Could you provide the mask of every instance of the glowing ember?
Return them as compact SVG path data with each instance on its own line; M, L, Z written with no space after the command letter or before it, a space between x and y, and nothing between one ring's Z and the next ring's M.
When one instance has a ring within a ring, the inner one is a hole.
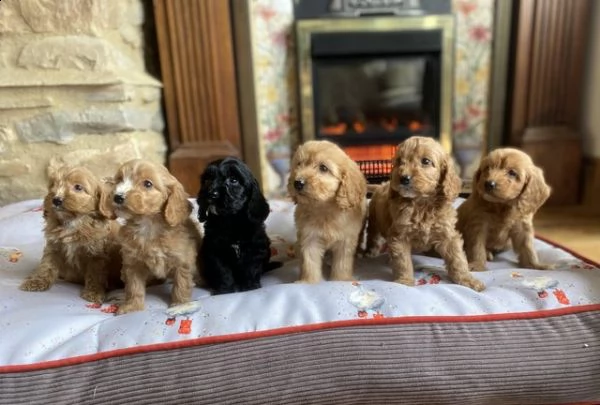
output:
M339 123L334 125L328 126L321 128L321 132L326 135L342 135L347 132L347 124L343 123Z

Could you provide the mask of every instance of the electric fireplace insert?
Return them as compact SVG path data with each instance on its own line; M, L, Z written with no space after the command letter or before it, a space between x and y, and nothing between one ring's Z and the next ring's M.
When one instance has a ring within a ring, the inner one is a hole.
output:
M296 24L301 126L301 139L324 139L337 143L357 162L370 183L379 183L388 179L391 166L391 159L398 144L412 135L430 136L437 139L450 151L453 20L448 6L448 14L427 14L418 1L400 2L390 7L392 15L363 15L359 6L364 3L362 10L372 11L376 5L380 14L386 2L353 2L341 4L345 8L337 14L330 10L335 5L340 7L340 2L333 1L326 18L304 18L307 14L306 10L297 11L303 1L297 5ZM436 2L438 13L441 2Z

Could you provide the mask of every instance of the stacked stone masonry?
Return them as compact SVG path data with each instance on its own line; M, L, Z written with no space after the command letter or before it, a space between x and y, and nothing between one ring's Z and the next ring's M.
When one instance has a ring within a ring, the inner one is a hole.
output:
M120 163L139 156L164 163L166 149L161 108L161 83L147 73L144 63L142 23L145 19L141 0L0 0L0 206L19 200L42 197L47 189L46 169L50 159L58 157L69 163L86 165L100 176L111 175Z

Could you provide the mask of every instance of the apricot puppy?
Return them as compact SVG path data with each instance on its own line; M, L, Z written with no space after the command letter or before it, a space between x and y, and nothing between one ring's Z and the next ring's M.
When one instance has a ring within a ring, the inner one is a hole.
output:
M543 171L535 165L527 154L517 149L509 148L502 148L490 152L481 162L474 176L472 193L458 209L458 228L464 237L466 254L472 270L477 271L486 270L486 259L496 253L512 247L517 254L520 268L549 269L550 265L539 263L536 252L533 247L534 235L533 218L535 213L550 196L551 190L545 181Z
M102 213L108 217L117 217L126 221L119 231L119 238L123 259L122 277L125 284L125 302L118 308L117 315L144 309L146 283L154 278L159 279L172 278L171 306L191 301L193 279L197 272L196 257L201 239L198 231L190 217L192 207L182 186L168 171L164 166L148 161L136 159L125 163L118 170L114 178L114 187L101 204Z
M323 257L327 250L332 252L332 263L331 280L351 280L353 276L354 259L359 238L366 214L366 179L355 162L339 146L327 141L308 141L299 147L293 156L288 186L289 194L296 204L295 219L301 269L299 282L316 283L322 280L322 271Z
M48 169L49 185L47 194L44 199L45 236L46 242L41 262L37 269L25 279L19 288L26 291L44 291L50 288L59 278L73 283L84 284L80 296L88 301L102 303L108 289L119 287L121 264L119 249L116 241L119 225L116 221L103 218L99 212L99 205L103 195L107 192L106 186L84 167L72 167L52 162Z
M422 252L433 249L444 259L450 279L456 283L482 292L485 285L470 274L463 248L462 238L455 228L457 215L452 203L460 191L461 182L456 172L450 155L444 151L440 144L431 138L414 136L399 144L394 160L390 181L379 186L374 193L370 205L367 232L367 255L376 255L379 250L379 242L382 235L386 239L390 253L392 270L396 282L414 287L414 273L411 252Z

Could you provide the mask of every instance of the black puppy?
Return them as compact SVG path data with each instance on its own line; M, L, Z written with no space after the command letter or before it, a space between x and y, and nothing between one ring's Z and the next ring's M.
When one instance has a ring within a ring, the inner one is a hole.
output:
M199 206L198 217L199 221L204 223L204 238L198 259L202 261L203 278L209 288L216 294L229 293L237 290L244 291L260 288L260 278L263 273L279 266L277 262L270 263L270 241L266 233L264 222L270 211L268 203L261 192L257 181L245 163L233 156L211 162L200 177L201 185L197 200Z

